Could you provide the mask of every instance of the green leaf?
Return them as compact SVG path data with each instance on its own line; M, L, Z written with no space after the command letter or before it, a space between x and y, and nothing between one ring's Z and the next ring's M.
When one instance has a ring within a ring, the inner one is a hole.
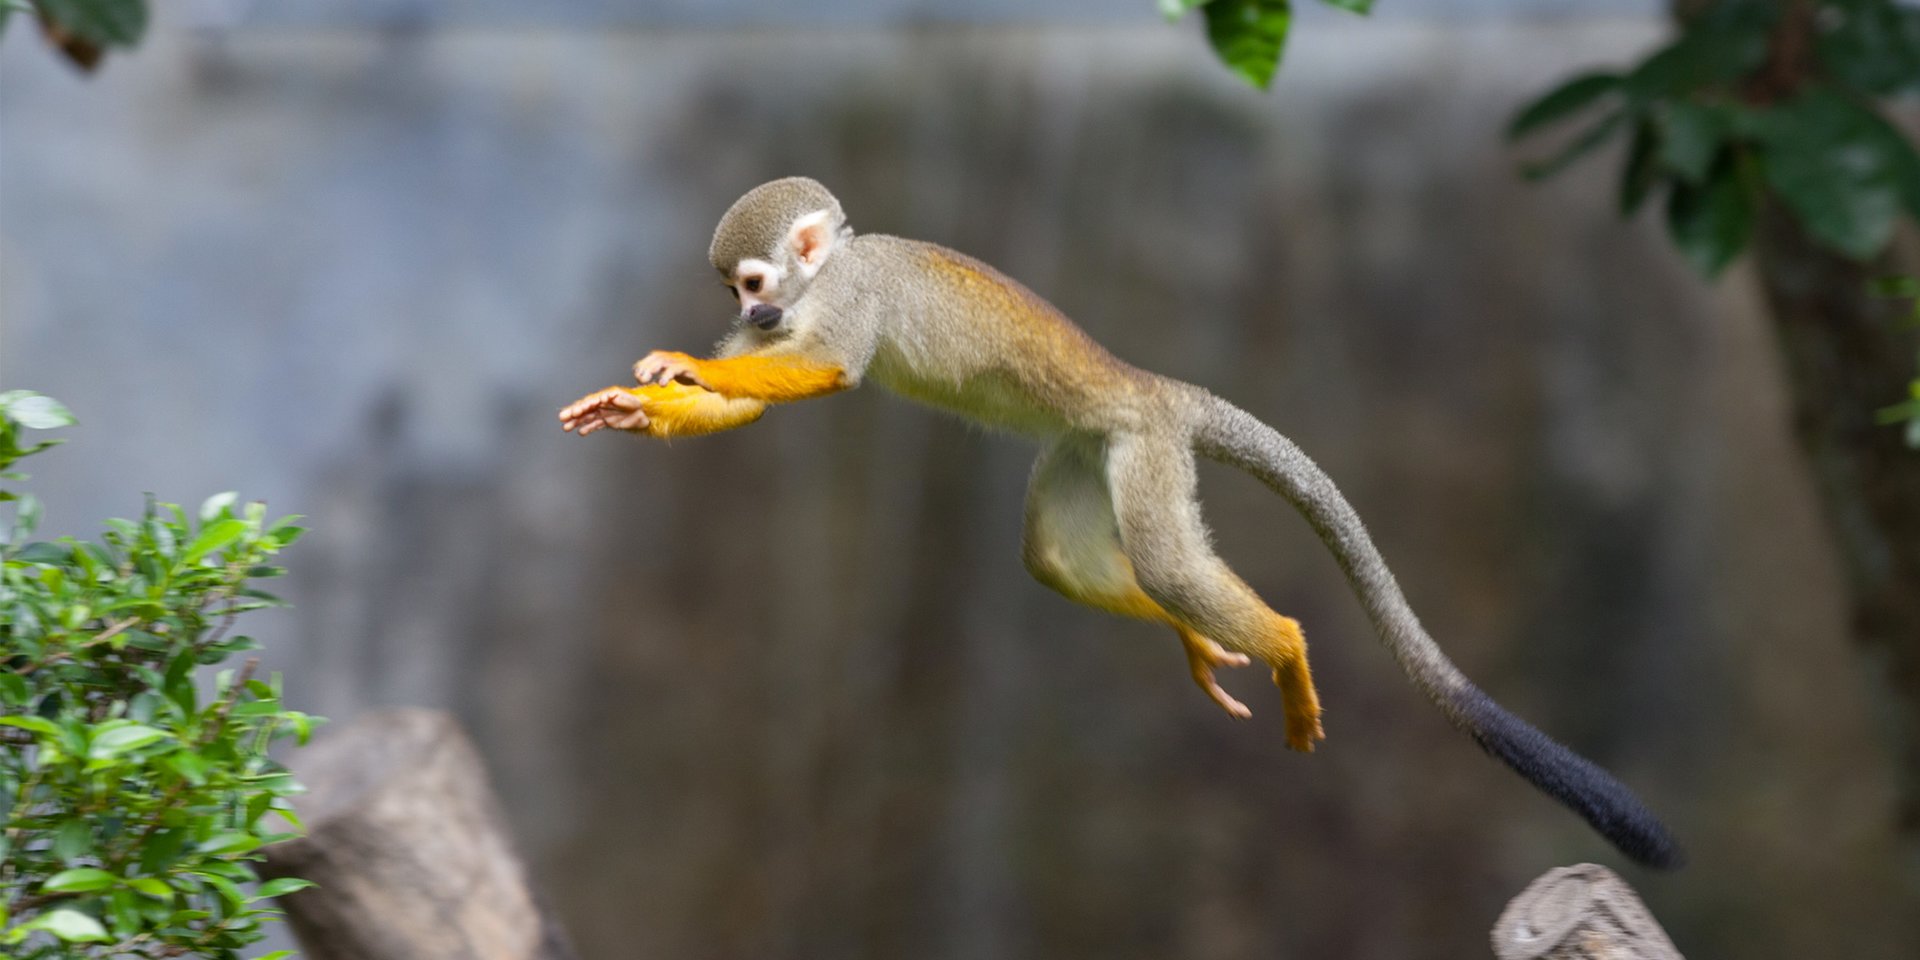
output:
M267 881L260 886L257 895L257 899L267 899L279 897L296 891L310 888L316 886L313 882L303 879L286 877Z
M1761 124L1764 167L1768 183L1811 234L1827 247L1855 259L1867 259L1886 247L1903 206L1920 210L1920 161L1904 138L1869 108L1833 91L1815 88L1763 114Z
M112 890L108 897L108 912L112 921L112 930L116 939L125 939L139 932L143 924L140 911L140 902L133 892L124 888Z
M181 750L168 754L162 762L195 787L206 784L209 765L200 754L192 750Z
M131 47L137 44L144 34L148 23L148 13L145 0L36 0L42 12L54 22L95 45Z
M118 879L114 874L102 869L84 867L62 870L46 880L42 887L44 892L91 892L109 888L115 885Z
M28 544L13 555L10 559L25 563L52 565L64 565L71 562L72 552L70 548L61 544L42 541Z
M84 942L107 941L112 939L101 924L92 917L73 909L62 908L53 910L21 925L24 928L45 931L66 942Z
M295 955L293 950L277 950L253 959L256 960L284 960Z
M1731 164L1722 164L1716 174L1704 184L1676 182L1669 197L1668 214L1669 231L1677 247L1700 272L1710 277L1715 276L1743 250L1751 234L1755 215L1755 198L1736 176Z
M45 737L58 739L63 736L63 730L54 722L41 717L33 716L7 716L0 718L0 726L7 726L28 730Z
M1373 0L1321 0L1327 5L1363 16L1370 14Z
M191 564L197 562L210 553L230 545L244 536L247 526L242 520L228 518L205 526L188 546L182 558L184 562Z
M1674 101L1664 105L1659 114L1661 127L1660 158L1663 166L1691 183L1702 183L1735 125L1729 111L1721 107L1685 101Z
M199 873L195 875L214 888L230 904L234 906L244 905L248 899L238 885L232 881L220 876L209 873Z
M1268 88L1281 60L1291 21L1291 0L1213 0L1204 7L1208 39L1219 56L1231 70L1260 90Z
M1529 179L1544 179L1556 174L1599 147L1618 133L1627 120L1627 111L1621 110L1610 114L1589 128L1573 140L1557 154L1547 160L1524 164L1522 168L1523 175Z
M73 425L75 420L70 411L56 400L31 391L15 390L0 394L0 413L24 427L32 429L51 429Z
M279 547L289 546L309 529L290 522L294 517L282 520L267 532L266 537L274 542Z
M1507 133L1508 139L1517 139L1569 117L1621 88L1623 80L1619 75L1608 73L1591 73L1577 76L1548 92L1520 110L1510 122Z
M93 847L92 825L88 821L81 819L73 819L64 822L55 834L52 851L56 859L66 863L90 854Z
M167 829L156 833L148 842L140 854L140 866L142 873L159 874L178 860L184 850L187 837L186 831L179 829Z
M255 795L247 800L245 824L250 829L257 829L257 823L272 805L275 797L270 793L263 792Z
M10 670L0 671L0 704L15 706L25 705L31 697L31 690L25 678Z
M236 831L217 834L199 845L197 849L201 853L211 855L233 855L251 852L261 845L259 839L248 833Z
M162 880L150 877L144 877L128 880L128 886L142 895L156 899L167 899L173 896L174 892L170 886Z
M169 738L170 734L162 730L139 724L131 724L102 732L93 737L88 748L89 759L108 759Z
M1838 79L1854 88L1883 97L1910 91L1920 84L1920 10L1883 0L1845 0L1822 5L1822 29L1816 32L1816 52L1823 66Z

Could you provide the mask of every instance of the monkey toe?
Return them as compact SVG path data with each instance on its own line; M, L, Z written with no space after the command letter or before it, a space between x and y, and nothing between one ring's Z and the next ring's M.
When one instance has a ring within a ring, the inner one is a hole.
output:
M1198 664L1203 663L1214 668L1234 668L1246 666L1252 661L1246 654L1229 651L1216 642L1204 636L1183 629L1181 636L1191 662Z
M1207 696L1223 710L1227 710L1227 715L1236 720L1244 720L1254 715L1254 711L1234 699L1232 695L1213 682L1212 671L1204 676L1194 676L1194 681Z
M1247 665L1251 661L1245 655L1228 651L1208 638L1183 630L1182 639L1186 651L1193 680L1209 698L1235 719L1246 719L1252 716L1250 708L1230 695L1218 684L1214 672L1216 668L1233 668Z

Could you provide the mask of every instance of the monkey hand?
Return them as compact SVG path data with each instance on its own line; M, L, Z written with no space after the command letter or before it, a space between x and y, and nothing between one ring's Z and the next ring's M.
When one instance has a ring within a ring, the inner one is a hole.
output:
M583 436L600 429L611 428L661 438L702 435L735 428L756 421L766 409L766 403L752 399L724 397L702 387L673 382L633 387L610 387L590 394L563 409L559 415L563 428Z
M653 351L634 365L633 371L636 382L643 386L651 384L664 385L677 382L711 389L698 373L699 361L687 354L674 351Z
M630 388L610 387L589 394L561 410L559 414L563 429L585 436L603 428L611 428L633 432L645 432L650 424L645 398Z

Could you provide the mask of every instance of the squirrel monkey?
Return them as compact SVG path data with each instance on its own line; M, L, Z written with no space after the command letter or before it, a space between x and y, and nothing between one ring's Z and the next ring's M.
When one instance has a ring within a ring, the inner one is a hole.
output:
M835 196L811 178L786 178L758 186L733 204L716 227L709 258L740 305L738 323L710 360L659 350L634 365L638 387L611 387L588 395L559 412L564 428L584 436L608 427L662 438L710 433L753 423L771 405L833 394L871 379L896 393L998 428L1037 437L1046 445L1032 473L1025 511L1024 560L1033 577L1069 598L1116 614L1164 623L1179 633L1195 683L1235 718L1251 712L1215 683L1214 670L1262 662L1281 691L1287 744L1304 752L1325 736L1299 623L1272 610L1213 552L1196 497L1195 452L1251 472L1295 505L1334 555L1386 645L1410 677L1456 727L1537 787L1572 808L1627 855L1647 865L1677 867L1682 855L1665 828L1621 782L1497 705L1452 664L1422 627L1357 515L1330 478L1290 440L1255 417L1202 389L1130 366L1109 353L1046 301L982 262L937 245L890 236L853 234Z

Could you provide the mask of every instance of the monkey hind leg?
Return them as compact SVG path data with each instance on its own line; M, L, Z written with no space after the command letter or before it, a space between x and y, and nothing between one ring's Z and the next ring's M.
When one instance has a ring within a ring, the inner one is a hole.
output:
M1322 709L1313 683L1307 658L1305 641L1297 621L1275 613L1275 630L1283 636L1277 646L1288 652L1277 661L1271 661L1273 681L1282 691L1289 747L1311 753L1315 742L1326 738L1321 721Z
M1284 699L1287 745L1296 750L1311 751L1315 742L1324 738L1319 700L1311 678L1304 638L1297 621L1274 612L1212 550L1196 496L1196 479L1192 450L1184 437L1125 433L1111 438L1107 450L1107 473L1121 541L1141 589L1179 625L1230 650L1250 655L1268 664Z
M1251 710L1218 685L1214 670L1249 665L1248 656L1230 651L1177 620L1142 590L1122 546L1106 475L1104 438L1076 433L1061 440L1042 454L1033 473L1028 496L1023 551L1028 571L1043 584L1073 600L1117 615L1168 624L1178 631L1195 684L1228 714L1237 718L1251 717Z

